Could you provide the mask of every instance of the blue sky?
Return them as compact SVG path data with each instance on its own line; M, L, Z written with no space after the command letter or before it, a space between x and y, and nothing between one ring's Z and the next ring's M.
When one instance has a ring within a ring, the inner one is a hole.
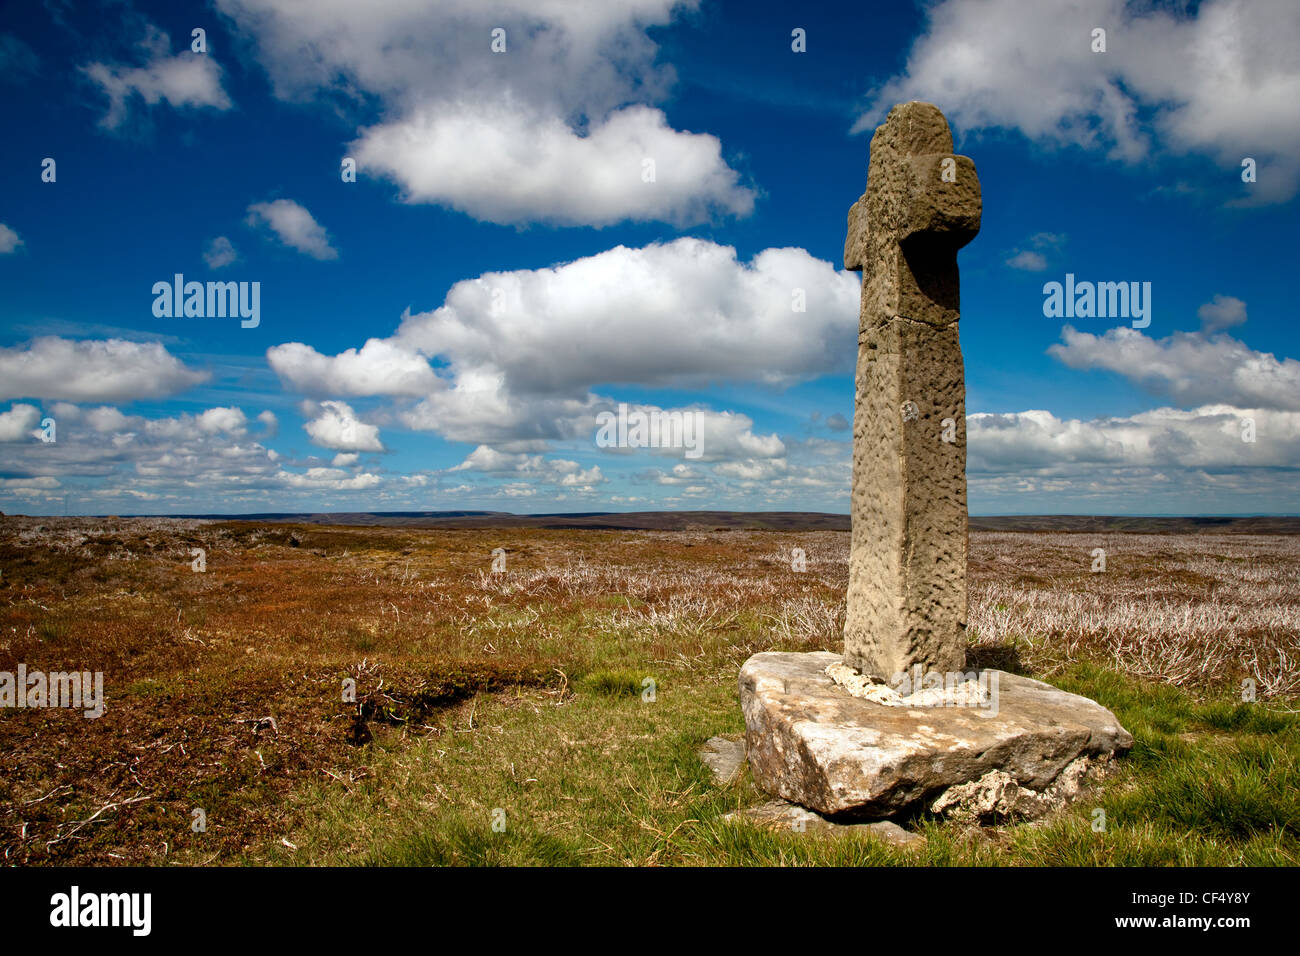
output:
M982 232L960 253L971 513L1300 513L1300 342L1290 298L1300 163L1300 11L1290 2L1138 4L1019 0L925 4L547 3L501 0L297 4L286 0L216 0L212 3L48 2L0 5L0 178L0 510L38 514L481 509L523 512L684 509L847 511L859 277L841 269L846 210L864 189L870 132L895 102L928 99L948 114L958 151L974 159L984 193ZM1070 272L1078 281L1151 283L1150 325L1136 329L1128 318L1046 318L1043 286ZM679 447L606 448L596 441L601 416L620 407L693 416L701 428L698 455ZM155 282L258 282L258 318L155 315Z

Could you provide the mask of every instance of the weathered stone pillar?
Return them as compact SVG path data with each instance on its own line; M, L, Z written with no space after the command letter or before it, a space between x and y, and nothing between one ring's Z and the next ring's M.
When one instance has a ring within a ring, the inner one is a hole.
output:
M961 671L965 662L967 526L964 371L958 336L959 298L957 251L979 232L982 193L972 160L952 154L951 132L940 110L929 103L911 102L896 106L872 137L866 192L849 210L844 267L863 271L855 408L851 551L845 634L845 662L867 675L885 682L919 664L927 671Z

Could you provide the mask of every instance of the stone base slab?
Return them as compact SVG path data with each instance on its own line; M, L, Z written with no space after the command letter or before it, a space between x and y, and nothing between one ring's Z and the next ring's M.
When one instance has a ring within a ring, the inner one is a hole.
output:
M890 821L843 823L829 819L819 814L787 801L776 799L761 805L725 814L722 819L729 822L746 822L772 830L835 836L861 834L897 847L914 848L924 847L927 841L923 836L905 829Z
M702 761L710 770L715 784L719 786L727 786L736 780L745 764L746 757L744 739L734 740L724 737L716 736L709 739L701 746L699 753Z
M991 771L1004 771L1020 787L1043 792L1079 757L1102 757L1130 750L1134 741L1111 711L1088 699L1032 679L1000 671L981 672L991 691L987 705L926 707L888 706L851 695L825 672L842 658L829 652L801 653L770 652L753 655L742 667L739 679L748 757L756 785L769 794L831 816L881 818L908 811L954 787L976 781Z

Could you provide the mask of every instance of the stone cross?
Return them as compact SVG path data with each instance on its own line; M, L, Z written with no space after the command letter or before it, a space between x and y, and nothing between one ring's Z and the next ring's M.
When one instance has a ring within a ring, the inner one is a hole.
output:
M855 406L851 549L845 632L845 662L867 676L888 682L920 665L925 672L959 672L965 665L967 526L964 369L958 336L959 298L957 251L979 232L982 207L980 185L971 159L953 155L950 129L940 109L925 102L896 105L871 139L866 193L849 209L844 267L863 271Z

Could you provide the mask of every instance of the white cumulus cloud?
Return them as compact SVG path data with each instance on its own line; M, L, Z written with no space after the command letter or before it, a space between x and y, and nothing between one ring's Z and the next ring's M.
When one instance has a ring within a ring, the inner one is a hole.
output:
M93 62L82 67L82 72L92 80L109 99L109 108L99 124L108 129L119 127L126 117L128 103L133 95L137 95L150 107L164 100L173 107L227 109L233 105L222 85L222 68L212 56L185 51L175 55L170 54L170 41L165 33L150 25L140 45L146 52L146 62L141 67Z
M704 386L729 381L784 386L853 368L861 280L797 248L766 249L747 263L738 261L734 248L686 238L632 250L623 246L552 268L487 274L454 284L439 309L405 317L394 335L330 357L303 343L287 343L268 350L268 363L286 385L306 394L383 395L420 399L400 414L406 427L435 431L449 439L499 447L504 443L591 437L599 411L610 410L615 402L592 392L599 385ZM714 415L706 432L706 455L714 448L735 448L748 456L777 454L763 441L746 450L736 420Z
M968 416L968 431L973 471L1010 471L1017 467L1045 468L1067 473L1082 463L1198 467L1226 467L1242 465L1295 466L1300 460L1300 413L1209 404L1192 409L1158 408L1132 416L1089 420L1059 419L1048 411L1030 411L1001 415L985 413ZM1242 441L1242 420L1255 420L1256 442ZM1265 435L1269 440L1261 443L1258 436Z
M268 227L283 244L319 260L332 260L338 258L338 252L331 244L327 233L307 209L295 201L284 198L251 204L247 209L246 223L253 227Z
M1254 350L1244 343L1225 334L1210 336L1197 332L1176 332L1159 340L1127 327L1112 328L1101 336L1079 331L1067 325L1062 332L1063 342L1051 346L1048 353L1075 369L1102 369L1116 373L1154 394L1164 395L1184 405L1221 404L1300 411L1300 361Z
M225 236L218 236L208 242L205 246L203 257L209 268L214 270L222 268L236 261L238 257L235 249L229 238Z
M531 482L567 487L587 487L603 483L605 479L598 465L585 469L576 461L519 453L504 453L486 446L479 446L461 463L452 467L449 471L476 471L494 475L526 478Z
M1211 301L1200 306L1197 313L1202 323L1202 329L1207 333L1212 333L1244 323L1247 319L1246 303L1242 300L1231 296L1216 294Z
M442 0L436 3L353 4L340 0L306 5L290 0L218 0L217 6L250 38L278 96L293 100L323 98L343 109L378 103L382 116L362 128L350 151L362 169L396 182L405 201L438 203L491 222L604 225L626 219L697 223L723 215L749 215L755 193L726 162L716 136L673 129L656 104L666 99L675 77L671 67L655 62L658 51L646 29L670 23L678 11L694 8L698 0L624 0L618 3L561 3L530 0ZM654 183L643 182L644 159L655 160ZM493 52L493 30L505 31Z
M280 471L275 477L289 488L310 490L351 491L370 489L382 483L380 476L370 473L352 474L341 469L321 467L313 467L302 473Z
M389 340L369 339L361 349L349 349L333 357L322 355L309 345L295 342L271 347L267 354L268 362L285 383L304 393L358 395L380 394L418 396L427 394L440 386L426 358Z
M319 416L304 424L304 429L317 446L340 451L385 451L379 437L378 426L360 421L351 406L341 401L325 401L320 404Z
M1006 264L1011 268L1026 271L1044 271L1047 267L1047 260L1041 253L1031 250L1020 250L1006 260Z
M6 411L0 413L0 442L13 442L31 439L35 430L41 419L41 415L38 408L29 404L19 403L13 405Z
M0 255L5 255L13 253L24 243L17 232L5 224L0 223Z
M721 160L721 142L712 135L673 131L661 110L640 106L617 110L579 137L561 117L532 115L499 105L430 110L367 130L353 148L359 165L392 178L403 187L406 201L436 203L457 209L482 220L504 224L540 221L562 225L609 225L624 220L666 220L683 227L708 220L716 213L750 214L753 206L753 193L737 186L737 174Z
M0 398L22 398L63 399L75 402L116 401L163 397L178 393L208 380L208 373L188 368L158 343L141 343L121 339L91 340L73 340L55 336L42 336L25 345L0 349Z
M1102 150L1115 160L1138 161L1157 151L1208 156L1222 167L1239 171L1242 157L1256 158L1260 171L1241 203L1287 201L1300 185L1300 124L1295 121L1295 103L1300 100L1300 8L1290 0L1206 0L1193 12L1114 0L988 0L979 3L945 0L927 8L928 27L912 47L904 71L874 92L870 108L855 128L869 128L895 103L916 98L937 103L958 129L1013 128L1041 144ZM1106 29L1106 52L1092 52L1092 30Z

